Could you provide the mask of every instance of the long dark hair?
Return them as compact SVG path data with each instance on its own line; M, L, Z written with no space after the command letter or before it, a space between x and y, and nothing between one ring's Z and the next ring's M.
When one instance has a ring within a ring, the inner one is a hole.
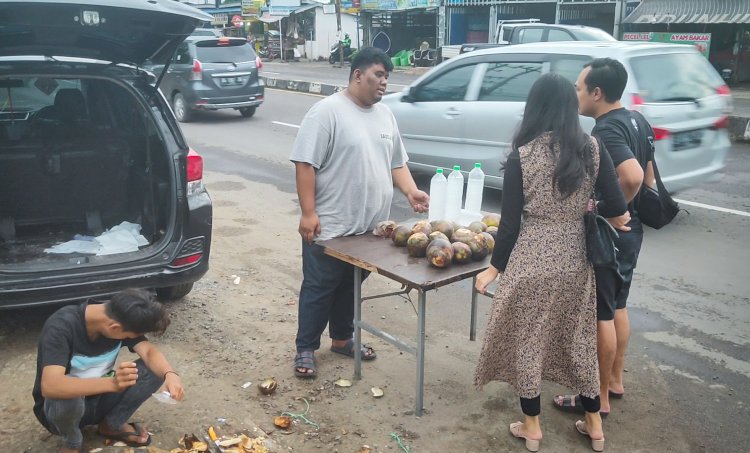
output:
M554 172L553 181L563 198L570 196L580 187L586 174L593 175L593 161L588 137L581 128L578 115L578 101L573 85L561 75L554 73L548 73L539 78L531 88L526 104L523 119L512 143L513 149L517 150L546 132L552 132L551 146L559 145L559 154Z

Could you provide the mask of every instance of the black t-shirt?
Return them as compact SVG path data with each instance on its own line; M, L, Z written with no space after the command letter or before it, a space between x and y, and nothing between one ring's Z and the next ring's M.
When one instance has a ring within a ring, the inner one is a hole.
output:
M52 315L45 323L42 329L38 345L37 366L37 372L33 390L35 415L44 426L50 428L44 414L44 399L41 393L41 377L43 368L52 365L57 365L65 367L67 375L80 378L99 378L109 375L114 368L118 353L123 346L128 347L131 352L136 344L147 339L143 336L134 339L118 340L100 337L93 341L89 340L85 320L85 313L88 303L63 307Z
M596 119L596 124L592 131L592 135L598 137L608 151L616 168L626 160L635 158L645 171L648 162L653 160L654 140L654 132L647 120L638 112L629 110L623 107L609 112ZM628 207L632 215L634 215L633 206L632 201Z

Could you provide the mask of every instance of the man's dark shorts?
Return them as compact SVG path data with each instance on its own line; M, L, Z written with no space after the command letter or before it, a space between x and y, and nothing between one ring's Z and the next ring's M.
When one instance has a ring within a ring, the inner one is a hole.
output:
M618 250L617 255L620 278L612 271L599 269L595 270L597 291L597 320L602 321L614 320L615 309L625 309L632 281L634 270L636 266L643 239L643 228L640 220L636 217L628 224L632 230L628 232L618 231L620 237L615 239L615 245Z

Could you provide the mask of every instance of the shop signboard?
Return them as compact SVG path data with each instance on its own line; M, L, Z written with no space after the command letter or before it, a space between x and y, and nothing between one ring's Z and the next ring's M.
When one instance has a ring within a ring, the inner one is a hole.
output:
M640 41L668 43L692 45L707 58L709 57L710 46L711 42L711 33L681 33L659 32L634 32L630 33L624 33L622 40L627 41Z
M361 0L341 0L340 6L342 14L343 13L356 14L360 12L361 8Z
M261 15L260 14L261 7L266 3L262 0L242 0L241 7L241 13L243 17L249 17Z
M440 2L439 0L361 0L361 9L374 10L403 10L419 8L435 7L439 6Z

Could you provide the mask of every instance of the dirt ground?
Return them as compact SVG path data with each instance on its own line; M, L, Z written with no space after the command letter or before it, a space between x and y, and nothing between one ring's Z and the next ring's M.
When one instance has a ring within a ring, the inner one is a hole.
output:
M404 451L391 436L393 432L411 452L478 452L525 451L522 443L508 435L508 424L521 418L516 396L506 384L493 383L478 392L471 382L481 342L468 341L468 290L466 300L446 300L437 296L435 304L465 304L465 316L454 320L427 313L425 416L414 417L415 358L366 333L362 337L379 351L378 360L364 365L364 377L349 388L335 388L332 382L339 378L352 379L353 360L328 352L327 333L318 354L319 378L307 382L294 377L291 366L296 328L297 297L301 276L296 197L270 186L220 174L207 174L207 185L214 200L214 233L210 272L183 301L168 305L173 321L169 330L162 338L153 338L180 373L187 391L185 401L173 407L149 400L135 416L153 432L154 446L170 450L184 433L203 434L211 424L227 434L243 432L258 435L262 429L277 445L277 451L322 452L355 452L366 444L376 451ZM57 439L47 434L33 417L31 391L35 374L36 339L43 322L53 309L36 309L0 312L0 449L9 452L49 452L57 449ZM655 407L650 396L661 392L666 385L656 364L645 360L630 360L627 397L618 403L605 424L608 452L663 451L705 451L700 446L689 443L669 407ZM543 390L543 452L590 452L589 443L573 429L576 416L553 410L550 397L564 389L548 383ZM413 306L403 299L394 297L365 303L364 317L404 338L412 338L417 319ZM273 429L273 417L283 412L304 413L306 400L310 407L306 417L320 428L299 421L287 432ZM398 289L393 283L375 275L365 283L364 294ZM271 396L260 395L255 385L269 376L278 379L279 390ZM104 446L101 438L89 431L84 451ZM479 320L481 339L489 305L483 302ZM372 386L382 387L386 396L376 400L369 394ZM124 449L105 448L105 452Z

